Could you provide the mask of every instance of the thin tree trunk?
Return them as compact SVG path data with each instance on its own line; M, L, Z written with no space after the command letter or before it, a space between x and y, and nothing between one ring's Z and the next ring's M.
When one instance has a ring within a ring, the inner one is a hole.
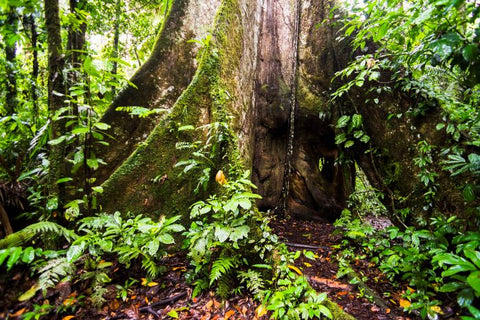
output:
M0 202L0 222L2 223L5 233L6 237L7 236L13 233L13 229L12 228L9 220L8 215L2 204Z
M33 110L34 110L35 119L37 119L38 113L39 113L38 106L37 85L37 81L39 73L38 51L37 44L38 35L36 25L35 18L32 13L28 18L28 22L30 26L31 37L32 53L32 86L31 90Z
M121 0L116 0L115 16L114 33L112 57L116 59L120 58L119 57L119 46L120 24L121 4ZM112 70L112 74L117 74L118 72L118 62L114 60L113 63Z
M85 51L86 25L83 21L78 27L70 26L68 32L68 41L67 46L70 68L68 75L68 88L76 85L81 77L80 69L82 62L83 51ZM70 0L70 11L78 20L82 19L76 10L83 9L86 4L86 0ZM78 115L78 102L74 98L70 104L73 115Z
M64 80L63 72L65 64L65 59L63 54L59 13L59 5L58 0L44 0L45 16L45 25L47 33L48 51L48 69L49 73L48 80L48 98L49 116L52 121L51 126L51 139L56 139L65 134L65 126L66 122L63 117L56 119L61 108L64 107L65 94L66 90ZM58 179L65 176L66 169L65 162L65 156L66 144L62 142L52 146L50 150L50 166L48 186L49 196L54 196L58 197L58 207L61 208L63 204L65 196L65 188L63 184L57 184Z
M6 101L5 110L7 115L10 115L14 113L16 109L17 99L17 92L16 69L16 42L10 42L7 36L7 40L5 48L6 68L7 77L6 78ZM7 14L6 23L7 28L10 28L9 33L13 35L17 33L18 25L18 17L15 12L12 11Z

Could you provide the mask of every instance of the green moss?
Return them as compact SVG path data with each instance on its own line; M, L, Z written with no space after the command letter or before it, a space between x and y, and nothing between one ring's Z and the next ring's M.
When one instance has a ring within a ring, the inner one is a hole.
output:
M174 148L178 141L190 141L205 140L205 136L200 130L190 131L178 131L178 126L189 125L196 127L209 123L232 121L228 116L234 108L233 104L236 87L234 74L239 65L242 39L240 10L237 1L224 1L217 14L215 30L211 41L203 50L198 69L191 83L178 99L168 117L157 126L145 142L138 146L136 150L111 176L103 185L104 191L100 198L104 210L110 212L114 211L171 215L180 213L186 216L189 206L197 199L193 193L198 178L193 174L179 176L180 169L176 169L175 165L178 161L187 159L191 156L187 151ZM219 169L231 162L239 172L239 154L236 139L233 133L228 132L229 140L218 160Z
M332 315L332 319L337 320L354 320L356 319L352 316L348 314L340 308L340 306L333 302L329 300L328 299L325 303L325 306L331 311Z

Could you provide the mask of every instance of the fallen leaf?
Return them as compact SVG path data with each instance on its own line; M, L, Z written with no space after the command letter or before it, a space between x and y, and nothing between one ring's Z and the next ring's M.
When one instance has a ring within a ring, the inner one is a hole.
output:
M370 310L373 312L377 312L381 310L376 306L372 306Z
M18 317L22 315L24 312L25 314L26 308L23 308L17 311L13 314L10 314L11 317Z
M62 320L70 320L76 317L73 315L69 315L64 317L63 316Z
M290 265L288 265L288 268L294 271L299 275L303 275L300 269L299 270L296 266Z
M144 286L148 286L151 287L159 285L157 282L150 281L145 278L141 278L142 282L140 283Z
M390 308L387 308L385 312L387 313L385 314L390 314L391 310Z
M113 299L115 300L112 300L109 304L110 309L113 310L117 310L120 306L120 304L118 300L117 299Z
M309 262L304 262L304 265L307 267L312 267L312 264L308 263Z
M262 317L262 316L267 314L268 311L266 305L262 304L261 304L256 308L255 313L257 317Z
M224 320L228 320L230 317L231 316L235 314L235 311L234 310L230 310L226 312L225 315Z
M24 301L28 300L34 296L35 296L36 292L38 289L38 288L37 284L34 284L31 288L22 294L18 299L20 301Z
M406 308L410 307L411 303L411 302L405 299L400 298L399 301L400 306L404 308Z
M183 272L184 272L188 269L184 266L179 266L181 267L174 267L173 266L172 271L176 271L179 270Z
M213 299L213 302L216 309L219 309L221 305L220 302L219 302L215 299Z
M213 300L210 300L206 303L205 308L207 309L211 309L211 308L213 304Z
M171 310L171 311L167 313L167 315L175 319L178 319L179 315L178 317L178 314L176 310Z
M337 292L336 295L341 296L347 295L349 293L346 291L339 291L341 292Z

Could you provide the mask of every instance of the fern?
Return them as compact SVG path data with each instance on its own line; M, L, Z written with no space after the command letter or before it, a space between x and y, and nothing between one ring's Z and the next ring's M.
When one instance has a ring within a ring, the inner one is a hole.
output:
M0 240L0 249L16 246L20 246L37 237L43 234L49 233L53 233L57 236L61 236L65 238L69 242L70 242L78 237L73 231L66 228L56 223L48 221L43 221L36 223L32 224Z
M105 303L106 299L103 297L105 293L109 290L104 287L99 285L94 287L93 292L90 297L90 300L95 307L99 308Z
M220 257L213 263L212 268L210 275L210 285L212 285L215 281L219 279L224 275L228 273L233 267L237 265L237 258L235 257Z
M265 285L264 280L261 274L257 271L250 269L247 271L239 271L238 274L239 279L240 277L240 282L245 285L248 290L253 294L256 295L258 294L264 289Z
M75 264L69 263L66 257L62 257L55 259L49 260L46 265L39 269L40 274L38 282L38 288L42 290L45 293L48 288L55 286L59 282L65 278L75 273L76 269Z
M223 273L221 277L218 280L216 291L216 293L220 298L225 299L229 297L232 293L232 288L236 288L235 281L235 279L233 275L233 272L229 272L227 273Z

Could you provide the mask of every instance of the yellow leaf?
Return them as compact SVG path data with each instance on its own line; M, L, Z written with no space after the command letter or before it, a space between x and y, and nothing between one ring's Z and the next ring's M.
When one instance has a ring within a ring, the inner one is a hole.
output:
M22 294L18 299L20 301L24 301L28 300L33 297L38 289L38 288L37 284L34 284L31 288Z
M73 315L69 315L64 317L63 316L62 320L70 320L76 317Z
M306 262L304 262L304 265L307 267L312 267L312 265L310 263Z
M410 301L400 298L399 301L399 303L402 308L406 308L410 307L411 304Z
M301 270L296 267L292 265L288 265L288 268L296 272L297 274L302 275L303 275L301 271Z
M440 306L431 306L430 309L436 313L439 314L443 315L444 313L441 308Z
M145 278L141 278L142 282L140 283L144 286L148 286L151 287L156 286L159 284L156 282L150 281Z
M222 170L219 170L216 175L215 179L217 183L219 183L221 185L225 184L226 182L227 184L227 181L224 174Z
M266 305L262 304L260 305L256 308L255 313L257 317L261 317L267 314L268 310L267 311Z

